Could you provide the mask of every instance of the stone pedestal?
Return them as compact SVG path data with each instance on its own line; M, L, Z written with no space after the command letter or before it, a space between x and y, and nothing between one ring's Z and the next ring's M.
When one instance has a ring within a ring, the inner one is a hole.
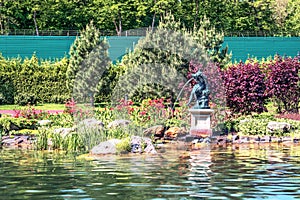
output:
M189 111L191 114L191 123L190 134L191 136L200 137L210 137L212 136L211 121L210 122L211 114L214 112L213 109L189 109Z

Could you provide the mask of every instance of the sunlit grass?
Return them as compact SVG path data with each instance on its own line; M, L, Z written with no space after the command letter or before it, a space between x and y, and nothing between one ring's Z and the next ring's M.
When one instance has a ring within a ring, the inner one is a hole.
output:
M33 107L36 109L41 110L63 110L65 109L65 105L63 104L39 104ZM13 109L19 110L29 107L27 106L10 105L0 105L0 110L15 110Z

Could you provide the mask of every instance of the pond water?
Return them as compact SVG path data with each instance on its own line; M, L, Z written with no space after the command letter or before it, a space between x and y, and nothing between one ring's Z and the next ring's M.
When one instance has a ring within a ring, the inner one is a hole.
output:
M208 147L192 151L181 151L174 149L167 149L166 152L155 156L147 155L134 156L130 155L122 156L109 156L87 159L82 156L68 155L62 152L37 152L26 150L0 150L0 199L123 199L243 199L291 199L300 198L300 145L256 145L229 146L216 148Z

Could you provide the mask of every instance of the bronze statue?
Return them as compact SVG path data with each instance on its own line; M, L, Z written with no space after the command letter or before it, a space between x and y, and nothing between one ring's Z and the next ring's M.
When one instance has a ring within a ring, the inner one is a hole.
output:
M197 82L194 86L191 93L188 104L186 105L189 105L192 101L195 96L196 101L196 104L192 107L195 109L209 109L209 99L210 89L209 91L208 86L207 77L199 70L194 74L192 74L192 76L196 81Z

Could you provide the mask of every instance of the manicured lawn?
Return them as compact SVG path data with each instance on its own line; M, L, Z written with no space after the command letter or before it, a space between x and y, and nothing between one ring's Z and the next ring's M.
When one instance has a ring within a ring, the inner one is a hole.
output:
M40 104L36 106L34 106L35 109L42 110L63 110L65 109L65 105L63 104ZM12 110L17 109L17 110L26 108L27 106L10 105L0 105L0 110Z

